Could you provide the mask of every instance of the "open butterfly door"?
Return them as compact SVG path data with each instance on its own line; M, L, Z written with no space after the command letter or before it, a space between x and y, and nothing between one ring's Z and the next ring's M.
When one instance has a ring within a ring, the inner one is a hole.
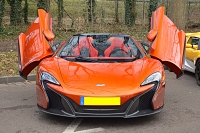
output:
M18 64L20 76L21 76L26 79L27 79L28 74L38 65L43 58L51 56L53 53L50 42L54 39L55 36L54 35L52 32L52 20L47 12L42 9L38 9L38 16L39 16L29 27L25 33L21 33L18 38Z
M181 30L179 32L179 30L173 22L164 14L164 10L165 8L163 6L159 8L154 12L153 13L151 19L151 30L147 35L148 40L151 42L149 52L152 57L157 59L159 60L165 65L171 69L177 76L177 78L181 76L183 73L182 69L184 61L185 45L185 41L186 37L185 36L185 32Z

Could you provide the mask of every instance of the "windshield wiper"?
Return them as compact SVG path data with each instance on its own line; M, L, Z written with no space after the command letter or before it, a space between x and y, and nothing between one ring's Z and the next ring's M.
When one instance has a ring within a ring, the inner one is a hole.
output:
M75 57L67 57L63 58L69 61L78 62L108 62L112 63L121 62L127 61L130 62L134 61L140 58L138 55L137 57L130 59L132 58L128 59L123 58L125 59L102 59L104 58L100 59L95 59L81 56L77 56Z
M64 59L71 61L75 61L88 62L98 62L98 60L97 59L93 59L85 57L79 56L74 57L76 58L67 58L67 57Z
M98 62L98 60L96 59L89 58L81 56L79 56L75 57L75 60L78 61L93 62Z

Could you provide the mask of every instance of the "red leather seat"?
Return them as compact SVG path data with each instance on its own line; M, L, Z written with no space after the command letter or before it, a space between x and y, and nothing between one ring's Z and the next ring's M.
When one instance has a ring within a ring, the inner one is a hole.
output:
M111 41L112 41L111 44L104 52L105 57L109 57L112 52L115 48L118 48L122 50L122 53L126 54L130 49L128 46L128 48L125 46L123 41L122 38L118 38L112 37L108 39Z
M92 46L91 41L94 39L91 37L83 37L85 38L81 38L79 41L79 42L78 46L72 49L75 53L75 56L79 56L81 52L81 51L83 48L87 48L89 51L90 58L91 57L97 57L98 55L98 51Z

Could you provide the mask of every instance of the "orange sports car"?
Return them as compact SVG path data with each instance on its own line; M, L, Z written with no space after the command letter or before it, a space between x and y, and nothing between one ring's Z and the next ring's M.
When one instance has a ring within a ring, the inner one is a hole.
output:
M19 72L22 77L27 78L27 75L38 65L36 83L37 104L40 109L45 112L51 114L69 117L122 117L126 118L142 116L154 114L161 111L164 104L165 82L165 74L163 64L170 68L176 75L178 79L183 73L182 68L185 43L185 33L178 30L171 20L164 14L164 7L159 7L153 14L151 24L151 31L146 35L151 44L139 43L128 35L120 34L98 33L92 33L78 34L74 35L64 42L60 44L53 44L54 35L52 32L52 19L48 13L41 9L38 10L39 17L32 23L26 32L19 35Z

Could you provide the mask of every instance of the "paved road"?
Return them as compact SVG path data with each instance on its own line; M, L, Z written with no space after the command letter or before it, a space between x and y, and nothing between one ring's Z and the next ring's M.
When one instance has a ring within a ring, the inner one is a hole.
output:
M197 85L193 74L187 73L179 79L176 79L174 74L166 71L166 75L167 79L166 84L165 105L162 112L158 114L150 116L137 118L128 119L112 118L92 118L76 119L61 117L45 114L39 111L36 105L35 82L19 83L4 85L6 84L0 84L0 133L28 133L26 132L35 133L73 133L71 132L80 133L88 133L95 132L99 131L99 133L162 133L200 133L200 87Z

